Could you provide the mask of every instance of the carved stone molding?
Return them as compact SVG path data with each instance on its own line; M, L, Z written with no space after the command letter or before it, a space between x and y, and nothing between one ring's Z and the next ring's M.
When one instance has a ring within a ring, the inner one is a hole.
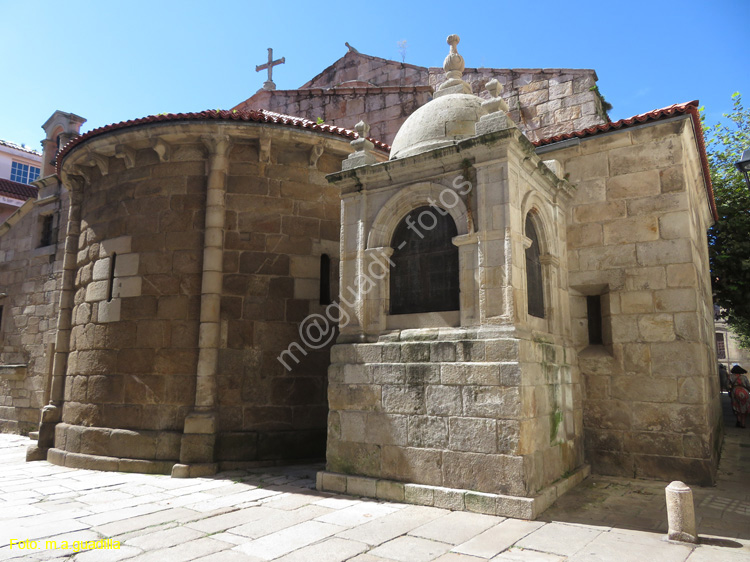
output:
M156 138L151 140L151 145L153 149L157 154L161 162L168 162L171 157L172 149L171 145L166 142L160 138Z
M268 136L261 136L259 139L259 162L264 163L270 163L271 149L271 138Z
M102 176L104 176L108 174L109 159L105 156L101 154L93 152L90 152L87 156L86 161L91 167L96 166L99 170Z
M115 157L123 160L127 169L135 167L135 157L136 153L135 149L129 146L122 144L120 144L115 147Z
M216 155L227 156L233 145L233 139L228 135L206 135L201 137L201 140L211 156Z
M322 155L324 151L323 145L319 144L312 146L309 156L309 168L317 168L317 163L319 159Z
M71 173L63 172L63 183L73 189L83 189L85 183L91 183L91 168L83 166L73 165L70 172Z

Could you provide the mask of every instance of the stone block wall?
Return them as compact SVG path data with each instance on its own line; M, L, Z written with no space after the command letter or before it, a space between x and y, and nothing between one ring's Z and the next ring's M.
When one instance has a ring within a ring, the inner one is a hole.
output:
M297 90L260 91L232 109L264 109L317 121L319 117L327 123L352 129L358 121L364 120L371 126L370 137L390 144L406 118L432 98L432 92L446 79L443 68L426 68L350 52ZM484 86L494 77L505 87L502 96L509 105L511 117L530 140L534 141L595 126L609 121L603 102L596 86L597 77L595 71L586 69L522 69L466 68L463 77L477 96L489 97Z
M518 69L466 68L462 79L470 84L474 94L487 98L489 94L485 90L485 84L494 78L504 86L502 96L509 105L509 115L531 142L603 124L609 121L596 85L597 76L594 70L582 69ZM443 68L430 68L429 85L436 89L445 79Z
M579 293L571 302L575 340L580 352L580 367L584 381L584 421L586 454L595 472L623 476L681 480L706 485L713 481L720 438L720 419L706 235L711 218L690 121L688 117L583 140L577 146L546 152L561 162L576 190L568 221L569 278L571 288ZM588 346L586 295L601 295L604 345Z
M455 340L439 337L439 329L421 329L413 341L408 340L366 344L341 344L333 347L329 375L328 471L361 475L397 481L524 497L534 491L525 487L525 466L519 450L519 429L521 414L520 366L513 358L516 340L477 340L459 330L454 331Z
M362 119L371 126L370 137L390 144L407 117L419 107L431 99L432 89L425 85L402 87L395 86L377 87L361 84L351 87L339 87L328 89L311 89L289 90L268 92L263 90L233 109L264 109L285 114L304 117L313 121L321 119L326 123L351 129Z
M583 465L581 396L571 365L567 364L564 347L553 341L526 341L508 337L489 337L490 332L461 329L416 329L382 336L378 343L336 345L332 350L328 392L330 409L328 425L327 478L336 474L362 476L383 482L398 482L421 486L423 493L445 494L443 506L465 510L463 495L478 492L499 503L495 509L482 512L508 514L527 498L534 498L536 509L543 510L556 496L552 483L575 472ZM406 501L424 503L413 496Z
M222 329L226 336L219 357L219 415L218 460L228 463L241 461L323 457L325 451L326 401L326 377L330 345L308 346L301 338L301 324L312 314L323 314L325 306L320 304L321 277L321 255L326 254L330 261L329 282L331 300L338 294L339 218L339 190L326 182L324 175L340 168L341 159L325 153L314 168L309 165L309 147L273 144L268 163L259 162L257 143L236 145L232 150L227 181L227 209L223 275L224 294L221 303ZM326 341L336 339L333 326ZM296 359L282 353L291 350Z
M522 376L520 383L520 423L518 439L518 454L523 455L526 466L527 489L533 493L545 488L564 475L570 475L584 464L583 435L583 401L581 379L574 352L563 338L537 332L529 338L522 339L517 347Z
M319 457L325 452L327 350L336 333L334 325L321 339L301 340L302 324L311 313L320 313L338 291L339 192L324 179L351 151L348 138L253 123L198 123L158 123L155 129L137 129L97 135L63 156L62 173L80 196L80 235L76 238L74 295L61 424L56 425L48 460L59 464L109 470L168 472L178 462L230 467L237 463ZM327 255L329 295L323 295L321 255ZM195 435L211 437L199 442Z
M56 431L56 448L75 453L155 459L177 459L184 419L194 404L200 298L206 168L204 152L198 145L177 147L170 161L162 162L151 148L136 151L134 166L127 169L123 160L110 157L106 176L91 167L91 181L84 183L70 348L67 365L63 422ZM118 439L107 439L105 435L123 430L136 432L130 439L143 442L132 453L120 448ZM159 447L146 445L158 435L173 437L162 439Z
M39 410L48 400L51 365L55 338L63 253L62 236L58 237L56 243L49 246L40 247L42 215L52 215L55 230L67 220L69 200L66 192L56 187L44 192L45 198L41 203L31 199L1 227L0 238L0 291L7 294L0 302L2 309L0 328L0 431L25 434L36 429L39 422Z

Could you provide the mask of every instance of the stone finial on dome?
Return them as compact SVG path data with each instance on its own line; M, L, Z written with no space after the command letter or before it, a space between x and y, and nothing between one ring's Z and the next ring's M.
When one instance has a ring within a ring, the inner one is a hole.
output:
M499 111L507 112L509 108L506 102L502 98L503 85L499 83L497 79L492 79L486 84L485 88L490 95L490 98L482 103L488 113L493 113Z
M457 52L457 45L460 41L460 36L453 34L447 37L447 42L450 46L450 51L444 60L443 67L446 73L446 77L449 79L458 78L460 79L465 68L464 58Z
M355 129L358 134L360 139L365 139L369 135L370 127L367 123L361 120L355 125Z
M490 98L482 102L482 108L488 113L481 117L476 125L476 134L482 134L501 130L516 126L507 114L509 109L507 104L501 96L503 87L497 79L492 79L484 86L490 95Z
M358 138L350 142L351 146L355 149L355 152L349 155L347 159L342 162L342 169L346 170L364 165L376 163L377 160L373 153L374 145L367 137L370 130L370 126L362 120L355 125L355 129L358 134Z
M498 80L494 78L485 84L485 88L488 92L492 98L496 98L500 97L504 89L502 84Z
M457 50L457 46L460 41L460 37L456 34L448 35L447 42L450 46L450 50L444 61L443 65L446 75L446 81L440 85L434 95L434 97L439 97L443 95L459 93L464 94L472 94L471 86L466 82L462 80L462 76L465 66L464 60Z

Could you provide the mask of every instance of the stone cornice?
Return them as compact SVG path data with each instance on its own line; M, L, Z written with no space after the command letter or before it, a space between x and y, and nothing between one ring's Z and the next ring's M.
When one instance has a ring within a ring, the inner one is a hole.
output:
M461 171L468 160L474 166L486 165L498 160L506 160L508 151L514 152L519 161L524 162L529 174L539 174L560 193L571 196L573 188L568 182L557 177L536 154L535 148L519 129L513 127L506 129L487 133L459 141L452 145L435 149L411 156L359 167L325 176L329 182L334 183L341 187L343 194L363 190L374 190L395 184L412 182L417 177L433 177L447 173ZM504 146L508 149L505 153L499 152L499 148Z
M311 150L315 147L314 153L318 159L324 150L344 157L353 151L346 137L339 138L326 133L288 127L277 127L272 124L249 122L226 122L172 121L166 122L150 123L104 133L86 140L71 150L66 156L60 167L62 176L73 175L90 175L91 167L96 167L104 174L108 168L107 160L114 157L124 159L127 168L135 165L135 151L149 148L155 150L162 162L168 161L176 146L186 144L203 144L201 139L205 137L229 135L236 142L269 140L273 138L274 144L309 145Z

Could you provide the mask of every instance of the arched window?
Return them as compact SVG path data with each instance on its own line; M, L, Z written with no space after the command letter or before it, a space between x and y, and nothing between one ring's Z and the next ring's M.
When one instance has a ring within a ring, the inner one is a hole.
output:
M425 206L413 210L401 221L394 231L391 246L394 250L390 274L390 314L400 314L459 310L459 288L458 249L452 242L452 238L457 236L457 228L449 214L444 210Z
M525 250L526 264L527 297L528 307L528 314L540 318L545 318L542 267L540 259L540 253L539 238L530 214L526 216L525 227L526 237L531 241L531 245Z

